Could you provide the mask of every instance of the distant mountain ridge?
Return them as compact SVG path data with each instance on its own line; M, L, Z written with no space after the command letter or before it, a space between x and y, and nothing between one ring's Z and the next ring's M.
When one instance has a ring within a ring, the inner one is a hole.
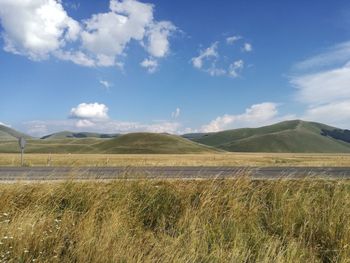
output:
M120 135L118 134L105 134L86 132L80 132L62 131L64 132L59 132L44 136L39 139L57 139L76 138L101 138L103 139L114 138Z
M257 128L243 128L210 133L195 133L178 136L169 134L149 133L109 134L105 134L85 132L73 132L67 131L55 133L45 136L40 139L31 137L6 126L0 125L0 152L18 152L18 146L17 141L19 137L25 137L28 141L26 151L36 153L112 153L110 154L133 153L172 153L176 154L187 153L232 152L269 152L304 153L350 153L350 130L342 129L315 122L310 122L299 120L291 120Z
M316 153L346 153L350 152L350 131L337 128L320 123L314 122L310 122L299 120L293 120L283 122L258 128L244 128L211 133L191 134L185 134L183 137L199 143L207 145L228 151L235 152L283 152Z

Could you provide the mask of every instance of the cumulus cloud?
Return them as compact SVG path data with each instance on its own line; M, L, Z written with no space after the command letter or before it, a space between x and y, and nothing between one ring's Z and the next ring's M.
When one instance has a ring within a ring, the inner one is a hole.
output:
M177 119L180 115L181 111L180 108L176 108L176 109L173 113L172 111L171 117L175 119Z
M80 119L97 120L105 120L109 118L108 115L108 108L106 105L97 103L82 103L78 105L78 106L71 109L70 116L72 118Z
M157 22L151 25L147 33L147 39L148 39L147 43L146 48L150 55L155 56L153 57L161 58L165 56L169 53L170 47L169 38L172 33L176 30L176 28L171 22L167 21L163 21L161 22Z
M170 47L169 37L177 29L170 21L155 21L154 16L154 5L134 0L110 0L109 12L93 14L90 18L81 21L77 21L68 16L60 0L34 0L30 1L14 0L0 0L0 17L5 45L4 49L9 52L26 56L33 60L43 60L53 56L59 59L72 62L79 65L91 67L105 67L116 66L121 67L122 63L121 58L125 56L127 45L133 41L140 43L151 56L159 58L165 57L169 53Z
M143 67L147 69L149 73L153 73L157 70L158 66L158 61L152 58L147 58L149 59L145 59L139 64Z
M249 43L244 43L243 48L242 46L242 51L245 52L251 52L253 49L252 45Z
M5 44L4 49L6 51L27 56L34 60L39 60L47 58L53 52L65 46L67 42L76 41L80 32L80 27L78 22L68 16L60 1L52 0L34 0L30 1L14 0L2 0L0 3L0 12L1 24L4 30L3 37Z
M293 118L295 116L279 116L278 109L278 104L270 102L266 102L264 103L256 104L246 109L244 113L235 115L231 115L227 114L218 117L210 122L209 124L202 126L201 131L204 132L215 132L227 129L237 128L244 127L256 127L273 123L279 121Z

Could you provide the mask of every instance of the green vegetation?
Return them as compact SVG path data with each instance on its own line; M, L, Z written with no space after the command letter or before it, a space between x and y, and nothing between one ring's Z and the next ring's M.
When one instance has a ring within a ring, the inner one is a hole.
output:
M2 125L0 125L0 141L6 141L13 140L17 140L17 138L22 137L27 138L25 139L30 139L31 137L22 133L19 132L6 126Z
M350 138L349 131L339 129L318 123L295 120L278 123L273 125L257 128L247 128L204 134L189 134L183 136L196 142L214 147L228 151L237 152L285 152L314 153L346 153L350 152Z
M123 153L127 154L132 153L138 153L143 154L147 153L166 154L198 153L202 153L217 152L215 149L207 146L201 145L181 137L168 134L142 133L132 133L130 134L122 135L114 139L109 140L101 143L95 146L102 152L105 153Z
M93 137L86 138L44 139L33 139L27 140L26 153L85 153L96 154L100 153L119 154L129 153L138 154L176 154L199 153L212 153L220 151L211 147L199 144L175 135L148 133L135 133L131 134L123 135L110 139L93 138ZM0 153L16 153L19 151L17 140L0 140Z
M44 136L40 139L51 140L59 139L76 138L99 138L104 139L117 137L119 135L117 134L102 134L98 133L82 132L78 132L62 131L64 132L60 132Z
M180 181L168 182L140 180L136 181L118 181L107 183L87 183L77 182L29 184L0 184L0 262L211 262L349 262L350 254L350 186L348 181L302 180L298 181L252 181L244 176L236 180L196 181Z
M36 139L4 126L0 126L0 153L14 153L18 151L17 138L23 136L28 139L28 145L26 151L30 153L85 153L96 154L100 153L107 154L177 154L223 152L249 152L302 153L350 153L350 131L339 129L319 123L295 120L293 121L288 121L258 128L245 128L212 133L200 133L183 135L182 137L168 134L148 133L132 133L124 135L116 134L105 134L81 132L77 133L65 131L45 136L40 139Z

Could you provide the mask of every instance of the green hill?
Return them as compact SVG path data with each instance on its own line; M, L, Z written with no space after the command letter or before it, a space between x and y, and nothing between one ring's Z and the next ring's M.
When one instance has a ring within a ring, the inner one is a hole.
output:
M233 152L279 152L322 153L345 153L350 152L350 131L340 129L319 123L313 122L307 122L299 120L287 121L271 125L258 128L247 128L223 131L214 133L194 134L183 135L184 137L199 143L225 150Z
M55 133L48 135L44 136L40 139L51 140L61 139L72 138L78 138L76 139L83 138L100 138L104 139L113 138L118 136L118 134L102 134L98 133L82 132L76 132L65 131L61 132Z
M199 144L175 135L144 133L130 133L132 134L121 135L115 138L109 138L105 139L93 137L78 138L67 137L60 140L61 136L54 137L43 139L28 139L25 151L28 153L79 153L94 154L103 153L120 154L124 153L133 154L165 154L202 153L217 152L217 150L211 147ZM17 140L2 140L0 143L0 153L15 153L19 151ZM66 134L68 133L60 133L60 135Z
M116 138L106 141L99 143L96 147L100 152L109 153L123 153L158 154L171 154L194 153L217 152L217 150L211 147L205 146L199 144L178 136L168 134L146 133L129 133L131 134L122 135Z
M2 125L0 125L0 140L3 141L10 141L15 140L17 141L19 137L23 137L27 139L30 139L31 137L23 133L17 131L9 127Z
M22 136L27 139L26 153L93 153L130 154L167 154L206 153L222 151L239 152L283 152L316 153L350 153L350 130L345 130L314 122L309 122L297 120L292 120L258 128L246 128L224 131L213 133L199 133L182 135L182 137L168 134L146 133L132 133L123 135L113 134L104 134L81 132L82 133L68 132L61 132L45 136L41 139L36 139L8 127L0 125L0 153L11 153L18 152L18 147L17 138Z

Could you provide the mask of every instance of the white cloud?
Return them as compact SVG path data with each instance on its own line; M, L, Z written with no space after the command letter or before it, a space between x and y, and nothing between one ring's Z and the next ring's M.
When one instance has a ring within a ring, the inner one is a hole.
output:
M160 58L165 56L169 53L170 45L169 41L169 37L176 29L176 28L171 22L167 21L160 21L162 22L157 22L152 25L149 29L147 33L148 43L146 46L147 51L153 56L156 57Z
M109 90L112 86L112 84L106 80L100 80L99 82L105 89Z
M308 108L304 114L303 119L313 121L321 122L339 127L346 128L350 128L350 100L334 102L317 106L312 106Z
M149 132L179 134L182 126L180 123L171 121L160 121L148 123L132 122L128 122L113 120L102 120L97 123L93 121L84 119L79 119L78 121L72 119L68 120L62 120L40 121L32 121L24 123L20 128L29 134L35 136L39 136L39 137L57 132L64 130L68 130L74 132L79 132L84 131L88 132L111 133L119 133L142 132Z
M5 43L5 50L12 53L24 55L34 60L39 60L47 58L53 52L65 46L67 42L73 41L77 40L80 31L80 27L78 22L68 16L60 1L52 0L34 0L30 1L16 0L2 0L0 3L0 17L2 26L4 30L3 35Z
M195 68L200 69L203 67L203 62L206 60L213 58L217 58L218 56L217 47L218 49L218 42L214 42L212 45L204 50L200 51L200 55L191 59L192 63Z
M180 108L176 108L176 109L173 113L172 111L171 117L175 119L177 119L180 115L181 111Z
M152 58L147 58L149 59L145 59L139 64L143 67L147 69L149 73L153 73L157 70L158 66L158 61Z
M249 109L248 107L243 114L233 115L226 114L218 117L206 125L202 126L201 131L206 132L215 132L227 129L237 128L244 127L256 127L271 124L283 120L289 119L295 116L279 116L278 111L278 104L270 102L266 102L264 103L252 105Z
M105 120L109 118L108 115L108 108L106 105L97 103L82 103L78 105L78 106L71 109L70 116L71 118L82 119L86 119L91 121L94 120Z
M245 52L251 52L253 49L252 45L249 43L245 43L243 47L242 46L242 51Z
M58 50L54 52L54 55L59 59L66 61L70 61L78 65L89 67L91 67L95 66L95 61L84 53L80 51L68 51Z
M291 80L292 85L298 90L296 96L299 101L311 104L318 104L327 103L339 100L342 100L346 98L350 99L350 65L345 65L341 67L315 73L301 75L292 77Z
M232 37L227 37L226 39L226 43L231 45L242 39L242 37L240 36L230 36Z
M109 12L93 14L90 18L79 22L69 17L60 0L34 0L30 1L14 0L0 0L0 17L5 45L4 49L9 52L26 56L33 60L41 60L48 59L50 55L62 60L69 61L82 66L108 67L115 66L122 67L123 63L121 59L125 57L127 45L136 40L151 56L159 58L165 57L169 53L170 47L169 38L176 28L170 21L155 21L154 16L154 8L152 4L140 2L136 0L110 0Z
M338 44L326 49L323 53L313 56L295 64L293 67L294 70L312 70L312 71L321 69L325 67L333 66L341 64L345 64L350 61L350 41Z
M205 70L210 76L221 76L226 75L227 71L224 69L217 67L215 63L213 63L209 68Z
M296 100L306 105L306 109L302 117L304 119L316 121L343 127L349 128L350 124L350 47L350 42L345 42L327 49L322 53L307 59L294 65L293 69L299 71L290 78L290 82L296 90L295 95Z
M11 127L11 125L3 123L4 122L0 122L0 125L8 127Z
M85 119L81 119L76 122L76 126L77 128L81 128L94 127L96 124L90 120Z
M228 75L234 78L240 77L239 76L240 72L243 70L244 66L244 61L242 60L239 60L235 61L231 64L230 64L228 72Z
M234 78L240 77L239 76L242 71L244 67L244 61L241 59L237 60L230 64L225 63L225 61L220 61L219 57L220 58L218 50L219 42L214 42L211 46L205 49L200 51L199 55L197 57L193 57L191 60L193 67L203 71L207 73L211 76L226 76ZM234 36L227 38L226 42L232 43L232 41L240 39L240 38Z

